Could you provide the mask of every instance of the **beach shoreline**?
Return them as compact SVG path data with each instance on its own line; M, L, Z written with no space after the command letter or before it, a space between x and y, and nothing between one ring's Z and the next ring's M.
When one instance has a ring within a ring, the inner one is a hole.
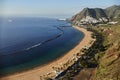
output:
M47 76L45 75L49 73L53 73L54 76L56 74L54 70L53 71L53 67L60 66L61 63L66 63L66 62L68 59L69 58L73 57L73 55L79 52L80 52L80 50L86 46L90 45L89 46L91 45L89 44L91 40L93 40L91 36L92 32L87 31L86 29L75 26L73 26L74 28L82 32L84 35L83 39L72 49L65 54L61 57L53 61L48 63L49 64L45 64L41 66L34 68L30 70L25 71L18 73L16 73L12 75L7 76L0 78L0 80L40 80L40 76Z

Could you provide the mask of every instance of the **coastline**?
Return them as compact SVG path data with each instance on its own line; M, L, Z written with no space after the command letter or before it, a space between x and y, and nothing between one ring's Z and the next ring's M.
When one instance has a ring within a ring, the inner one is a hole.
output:
M56 66L60 66L61 63L67 63L65 62L69 60L67 59L73 57L73 55L79 52L80 52L80 50L84 47L89 45L90 46L89 42L92 40L91 35L92 32L90 32L85 29L75 26L73 26L74 28L82 32L83 32L84 36L82 40L72 49L64 55L61 57L57 59L56 60L42 66L35 68L31 69L33 70L24 71L20 73L18 73L4 77L0 78L0 80L40 80L40 76L45 76L47 73L52 72L53 74L54 76L55 74L55 72L52 67Z

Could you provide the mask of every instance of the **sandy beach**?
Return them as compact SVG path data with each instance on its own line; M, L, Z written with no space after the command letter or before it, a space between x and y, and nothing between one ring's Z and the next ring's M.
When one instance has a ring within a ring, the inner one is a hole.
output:
M80 43L72 49L63 56L58 59L54 61L49 63L49 64L44 65L30 70L19 73L18 73L4 77L0 78L0 80L40 80L40 76L44 76L49 73L55 73L55 70L54 72L53 67L57 65L58 66L61 64L59 63L64 63L71 57L73 57L73 55L79 52L80 52L81 49L86 46L90 46L90 44L91 46L90 41L94 39L91 38L91 32L87 31L86 29L75 26L73 27L83 32L84 34L84 39L83 37L82 41L78 42Z

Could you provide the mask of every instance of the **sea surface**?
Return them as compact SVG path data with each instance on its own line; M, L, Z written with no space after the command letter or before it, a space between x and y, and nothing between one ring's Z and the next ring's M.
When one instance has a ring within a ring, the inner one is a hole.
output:
M47 63L52 61L60 57L73 48L81 41L84 36L85 35L81 32L73 28L69 22L55 19L45 18L22 18L18 17L20 18L0 18L0 75L4 75L22 71L30 69Z

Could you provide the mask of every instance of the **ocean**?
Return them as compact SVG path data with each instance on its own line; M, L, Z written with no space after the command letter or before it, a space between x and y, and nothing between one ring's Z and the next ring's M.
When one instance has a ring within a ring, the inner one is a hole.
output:
M81 32L73 28L69 22L55 19L47 18L32 18L28 17L24 18L20 17L15 17L17 18L1 18L0 21L0 73L1 71L0 75L4 75L22 71L30 69L35 67L40 66L49 62L53 61L58 58L62 56L71 49L75 47L82 39L84 36L85 35Z

